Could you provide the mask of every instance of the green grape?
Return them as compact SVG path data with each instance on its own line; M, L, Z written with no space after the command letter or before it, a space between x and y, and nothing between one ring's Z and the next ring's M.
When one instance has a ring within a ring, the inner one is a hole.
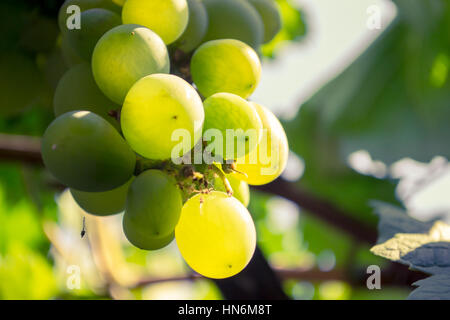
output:
M188 23L189 13L187 2L186 0L127 0L123 7L122 14L123 24L138 24L146 27L154 31L163 39L166 44L172 43L178 39L184 31Z
M174 238L174 231L168 235L160 237L154 237L148 234L148 232L138 224L134 223L129 219L127 215L124 215L123 220L123 230L125 235L131 244L141 249L146 250L157 250L162 248L166 246L172 242Z
M121 25L121 19L119 15L106 9L94 8L85 11L81 13L80 20L82 25L81 29L68 30L65 35L67 37L70 44L76 53L86 61L90 62L95 45L104 33L116 26Z
M134 228L129 228L127 233L130 239L138 239L140 235L146 235L152 238L158 238L167 236L172 233L179 219L182 207L182 197L181 192L177 187L175 178L162 171L151 169L143 172L134 180L129 189L127 199L124 219L126 218Z
M114 127L101 117L89 111L72 111L64 114L55 119L49 126L45 132L42 141L42 157L47 168L60 182L71 188L82 191L93 192L107 191L119 187L128 181L134 172L136 159L135 155Z
M261 121L254 107L250 105L247 101L236 95L228 93L218 93L211 96L204 101L205 116L203 140L210 141L211 145L216 145L214 148L211 146L211 150L214 154L222 157L225 159L236 159L247 154L255 148L261 139L262 127ZM216 136L219 132L221 134Z
M263 125L263 132L261 140L257 148L243 158L237 160L236 170L246 173L247 177L240 175L238 176L251 185L259 185L266 184L276 179L284 170L286 166L289 152L288 141L284 130L280 122L272 112L266 108L256 103L251 103L255 108L258 113Z
M77 53L69 42L68 37L62 34L60 40L61 52L66 65L69 67L74 66L78 64L83 63L84 61Z
M122 104L128 91L136 81L145 76L155 73L168 73L170 70L170 63L167 49L160 37L150 29L137 25L128 24L115 27L104 34L95 47L92 59L92 66L94 78L99 87L107 97L118 104Z
M7 116L17 115L34 102L43 88L42 84L44 80L33 60L19 52L9 52L7 53L0 53L0 115Z
M172 157L172 149L180 143L172 135L183 128L189 135L189 145L186 151L190 150L201 137L202 127L204 119L204 112L201 99L193 87L177 76L165 74L154 74L141 79L131 88L126 97L121 114L121 123L124 137L135 152L149 159L168 159ZM182 156L178 154L174 157Z
M188 24L184 32L176 42L175 46L186 53L190 52L196 48L202 41L206 33L208 26L208 16L205 8L203 4L200 0L188 0L189 13L189 17Z
M275 1L271 0L248 0L251 5L256 9L260 16L263 22L264 26L264 38L263 43L266 43L272 40L275 36L281 29L281 15L279 10Z
M223 40L216 40L205 43L196 50L191 61L191 72L193 80L201 94L206 97L219 92L227 92L239 95L244 98L249 97L256 88L259 82L261 74L261 64L257 54L253 49L241 41L229 39Z
M94 215L102 216L106 216L116 214L124 211L128 190L130 185L134 178L133 176L128 182L114 189L108 191L100 192L86 192L73 189L69 189L74 199L81 208L87 212Z
M60 80L56 89L53 102L55 115L59 116L69 111L84 110L93 112L107 120L115 127L119 129L119 124L115 118L111 117L108 113L109 111L118 109L120 106L114 103L104 96L97 86L92 75L90 65L86 63L82 63L73 67L66 72Z
M209 26L204 41L220 39L236 39L244 42L256 49L259 47L263 40L264 34L264 25L257 11L247 2L240 0L229 0L225 1L221 0L204 0L203 2L207 10L209 18Z
M75 5L79 7L81 12L90 9L97 8L101 8L105 9L110 10L120 15L122 9L119 5L115 3L111 0L67 0L61 7L58 14L58 24L61 32L64 33L68 31L67 25L67 21L73 13L67 13L67 9L72 5Z
M247 208L250 200L250 192L248 184L244 181L237 178L239 177L234 175L228 174L226 177L230 184L231 188L233 192L233 196L238 200ZM217 177L214 182L214 188L218 191L227 192L227 191L221 178Z
M224 192L214 191L208 194L200 194L193 197L184 204L179 222L175 229L175 236L178 247L183 257L191 268L204 276L217 279L231 277L244 269L250 260L254 252L256 244L256 233L254 224L248 211L236 198L227 196Z

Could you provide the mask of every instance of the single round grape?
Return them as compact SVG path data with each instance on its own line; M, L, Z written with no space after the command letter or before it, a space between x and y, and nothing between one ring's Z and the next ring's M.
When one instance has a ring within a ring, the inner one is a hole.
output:
M262 132L262 123L254 107L242 98L236 95L228 93L218 93L211 96L204 101L205 118L204 127L204 139L209 141L217 146L212 152L216 155L222 156L223 159L237 159L252 151L258 145ZM220 143L216 145L216 139L222 139L222 149L220 149ZM216 136L214 129L219 130L220 135ZM209 138L210 134L214 138Z
M257 54L253 49L241 41L230 39L216 40L205 43L196 50L191 61L191 72L193 80L201 94L206 97L219 92L226 92L236 94L244 98L249 97L256 88L259 82L261 74L261 64Z
M71 19L68 21L72 22L71 16L75 13L67 13L67 10L70 6L75 5L79 7L81 12L90 9L97 8L101 8L105 9L110 10L120 15L122 8L117 4L110 0L67 0L61 7L58 14L58 24L61 32L64 33L68 31L67 24L68 19Z
M264 38L263 43L266 43L272 40L275 36L281 29L281 15L279 10L275 1L271 0L248 0L251 5L256 9L260 16L263 22L264 26Z
M43 88L42 84L44 80L33 59L19 52L0 53L0 116L8 116L17 115L34 102Z
M103 35L95 47L92 59L92 66L94 78L99 87L108 98L121 105L128 91L135 82L145 76L155 73L168 73L170 70L170 63L167 49L160 37L155 33L149 29L138 25L132 25L128 24L115 27Z
M201 99L193 87L177 76L165 74L154 74L141 79L131 88L126 97L121 114L121 123L124 136L131 147L139 154L149 159L171 159L173 148L181 142L171 136L178 130L186 130L190 138L188 150L192 148L201 137L202 127L204 119L204 112ZM176 157L183 155L177 154Z
M119 124L117 120L109 115L108 112L112 110L116 110L121 107L109 100L100 90L96 84L93 77L90 65L86 63L82 63L73 67L66 72L60 80L56 89L53 103L55 115L59 116L69 111L84 110L93 112L102 117L112 124L114 127L118 128Z
M143 172L135 179L129 188L126 205L125 216L136 228L128 229L135 232L136 237L132 236L131 238L136 238L140 234L145 234L153 238L158 238L166 236L173 232L181 214L182 204L182 195L176 184L176 179L163 171L151 169Z
M146 27L154 31L163 39L166 44L172 43L178 39L184 31L188 23L189 13L187 2L186 0L127 0L123 6L122 15L123 24L138 24Z
M45 132L42 141L42 156L46 167L60 182L71 188L82 191L93 192L107 191L121 186L129 180L134 172L136 159L135 155L114 127L101 117L89 111L72 111L64 114L55 119L49 126Z
M258 13L250 4L245 1L239 0L229 0L225 1L221 0L202 0L205 6L209 17L209 26L204 41L220 39L236 39L244 42L256 49L259 47L263 40L264 36L264 25Z
M67 36L62 34L60 40L61 54L62 52L63 59L65 63L68 67L71 67L81 63L85 62L77 53L70 43Z
M95 45L104 33L113 28L121 24L121 19L119 15L109 10L98 8L94 8L81 12L80 18L82 28L78 29L68 30L65 35L68 39L69 43L77 54L79 56L86 61L90 62Z
M274 114L268 109L256 103L251 103L257 111L262 122L263 128L263 132L261 140L257 148L243 158L237 160L236 169L247 174L247 177L239 175L239 178L241 178L251 185L259 185L266 184L276 179L285 169L287 162L289 150L287 138L284 130L281 124Z
M203 4L200 0L188 0L189 13L189 17L188 24L184 32L178 39L175 44L176 47L186 53L190 52L196 48L202 41L206 33L208 26L208 16L205 8Z
M150 236L146 230L142 228L139 224L134 223L124 214L123 221L123 230L126 237L130 243L136 247L145 250L157 250L162 248L166 246L172 242L174 238L174 231L168 235L160 237L156 237Z
M204 276L217 279L231 277L244 269L250 260L254 252L256 244L256 233L254 224L248 211L236 198L227 196L224 192L214 191L208 194L200 194L191 198L184 204L179 222L175 229L175 236L178 247L183 257L191 268Z
M238 200L247 208L250 201L250 192L248 184L244 181L239 179L239 175L232 175L230 174L225 176L229 182L233 192L233 196ZM218 191L227 192L222 179L218 177L214 182L214 188Z
M134 178L133 176L128 182L123 185L109 191L99 192L86 192L73 189L69 189L74 199L81 208L85 211L91 214L101 216L106 216L116 214L124 211L128 190L130 185Z

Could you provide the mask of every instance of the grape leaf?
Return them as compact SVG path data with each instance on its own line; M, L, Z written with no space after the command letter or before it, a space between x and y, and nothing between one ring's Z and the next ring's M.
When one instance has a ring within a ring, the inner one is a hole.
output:
M380 220L379 225L379 235L378 244L371 249L371 252L379 256L407 265L412 269L418 270L433 275L433 276L415 283L419 288L413 291L409 298L412 299L450 299L450 226L442 221L424 222L419 221L407 215L405 211L388 204L377 202L375 205L376 212L379 216Z
M434 275L428 278L416 282L412 285L420 286L412 292L407 299L416 300L450 300L450 282L450 274L440 274L438 275ZM448 285L443 285L445 283Z

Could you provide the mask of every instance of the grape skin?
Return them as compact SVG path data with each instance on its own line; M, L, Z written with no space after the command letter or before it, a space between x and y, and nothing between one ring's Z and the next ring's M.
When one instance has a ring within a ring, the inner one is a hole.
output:
M188 53L195 49L202 41L207 31L208 25L208 17L207 12L203 4L200 0L188 0L189 16L188 24L185 30L175 43L174 46L186 53Z
M261 139L262 127L261 121L254 107L250 105L247 101L236 95L228 93L218 93L211 96L204 101L205 116L204 131L204 140L208 139L205 135L209 129L216 129L220 131L221 137L214 137L211 142L216 141L213 139L223 138L222 144L223 150L212 150L217 155L219 155L225 159L236 159L245 155L252 151L257 145ZM234 139L234 149L231 149L231 141L227 141L227 130L234 129L237 137ZM245 132L250 129L256 136L252 140ZM238 149L238 144L244 144L244 150ZM238 130L244 130L240 134Z
M172 133L179 129L184 129L188 131L191 137L190 148L201 138L201 132L204 119L204 112L201 99L193 87L182 79L173 75L161 74L154 74L141 79L131 88L126 97L121 114L121 125L126 140L137 153L149 159L170 159L172 150L180 142L172 139Z
M81 110L85 110L93 112L102 117L112 124L114 127L119 128L119 124L116 119L115 119L109 115L109 111L119 109L120 106L109 100L100 90L96 84L92 74L90 65L86 63L82 63L73 67L66 72L60 80L56 89L53 102L54 110L55 114L57 117L69 111Z
M70 16L67 12L67 8L72 5L75 5L79 7L81 12L90 9L97 8L101 8L110 10L120 15L122 8L110 0L67 0L61 7L58 14L58 23L60 30L63 34L68 31L66 24L67 20Z
M88 62L91 60L92 54L96 44L103 34L109 30L121 24L121 20L120 16L113 12L105 9L95 8L82 12L80 17L81 23L83 27L80 29L68 30L65 35L67 37L70 44L78 56Z
M165 44L170 44L177 40L185 30L188 23L189 14L188 6L186 0L127 0L123 6L122 15L123 24L138 24L146 27L154 31L163 39Z
M188 200L183 207L180 219L175 230L175 236L178 247L183 257L192 269L206 277L219 279L232 276L240 272L249 262L254 252L256 244L256 230L248 210L236 199L228 196L222 192L214 191L208 194L197 195Z
M263 130L266 130L257 148L243 158L237 160L236 169L247 174L247 177L240 175L238 176L251 185L261 185L269 183L277 178L285 169L287 162L289 150L287 138L284 130L281 124L274 114L268 109L256 103L250 102L255 108L262 122ZM265 150L267 159L271 159L272 154L278 157L275 162L263 163L266 160L260 161L263 159L260 154L264 155ZM256 163L252 163L252 159L257 159Z
M128 219L130 226L127 233L130 239L139 239L139 235L144 235L153 238L159 238L167 236L173 232L178 221L182 207L182 195L176 184L176 180L165 172L153 169L142 173L134 180L129 189L127 199L124 219ZM141 242L145 241L144 237Z
M240 96L245 99L249 97L256 88L259 82L261 74L261 64L257 54L253 49L241 41L231 39L208 41L197 49L194 54L191 61L191 73L194 82L203 96L208 97L214 93L225 92L232 93Z
M225 1L221 0L204 0L203 2L207 10L209 18L209 26L204 41L220 39L234 39L243 41L255 49L258 49L263 40L264 34L264 25L257 11L247 2L240 0L229 0Z
M126 24L115 27L104 34L98 42L94 50L92 60L92 67L94 78L97 84L104 94L113 101L119 104L122 104L128 91L133 85L137 81L145 76L156 73L169 73L170 69L170 63L167 49L160 37L150 29L137 25Z
M72 111L64 114L55 119L49 126L45 132L42 141L42 156L45 165L58 180L71 188L83 191L94 192L107 191L123 185L130 179L134 171L136 159L135 155L117 131L105 120L99 116L89 111Z
M258 12L263 22L264 26L264 38L263 43L266 43L272 40L275 36L281 29L281 15L279 10L275 1L271 0L247 0Z
M125 215L124 215L122 224L124 233L129 242L136 247L145 250L157 250L163 248L172 242L174 238L174 231L168 235L160 237L155 237L151 236L144 230L139 226L134 223Z
M250 192L248 184L244 181L239 179L239 175L228 174L226 177L229 182L233 192L233 196L238 200L246 207L248 207L250 200ZM214 185L214 189L218 191L227 192L227 191L222 180L219 177L215 179Z
M116 214L124 211L128 190L130 185L134 178L133 176L128 182L123 185L119 187L109 191L99 192L86 192L73 189L70 189L72 196L79 206L85 211L91 214L99 216L106 216Z

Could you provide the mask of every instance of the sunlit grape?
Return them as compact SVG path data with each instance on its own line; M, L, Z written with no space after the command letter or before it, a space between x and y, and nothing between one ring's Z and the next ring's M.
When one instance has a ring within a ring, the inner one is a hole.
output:
M204 276L212 278L228 278L242 271L250 260L254 252L256 244L256 236L255 227L248 211L238 200L222 192L214 191L209 194L197 195L188 200L183 207L179 222L175 230L175 237L181 254L191 268Z
M122 104L127 93L134 83L143 77L155 73L168 73L170 69L170 64L167 49L160 37L151 30L141 26L128 24L115 27L103 35L95 47L92 59L92 66L94 78L99 87L107 97L118 104Z
M163 39L166 44L170 44L179 38L186 28L189 16L188 7L186 0L127 0L123 6L122 15L123 24L138 24L146 27L154 31Z
M121 118L122 130L127 141L138 154L150 159L167 159L171 158L173 148L180 142L171 135L178 130L185 130L189 135L189 150L201 136L202 125L204 120L204 112L201 100L194 88L181 78L173 75L156 74L142 78L131 88L127 95L122 109Z
M254 150L244 157L237 160L236 170L246 173L247 177L243 176L239 173L239 178L241 178L251 185L259 185L266 184L276 179L283 171L286 166L289 150L287 138L284 130L280 122L272 112L266 108L256 103L251 103L257 111L262 122L263 128L263 134L259 145Z
M207 97L215 93L224 92L232 93L247 99L256 88L259 82L261 74L261 64L257 54L253 49L244 43L237 40L228 39L221 40L209 41L198 48L193 55L191 62L191 71L194 82L203 96Z
M262 129L262 123L254 107L245 100L236 95L228 93L218 93L211 96L204 101L205 116L204 131L204 140L210 140L210 143L216 144L214 148L211 144L211 150L215 155L219 155L224 159L235 159L243 156L248 153L256 147L261 137ZM218 130L218 137L214 130Z

